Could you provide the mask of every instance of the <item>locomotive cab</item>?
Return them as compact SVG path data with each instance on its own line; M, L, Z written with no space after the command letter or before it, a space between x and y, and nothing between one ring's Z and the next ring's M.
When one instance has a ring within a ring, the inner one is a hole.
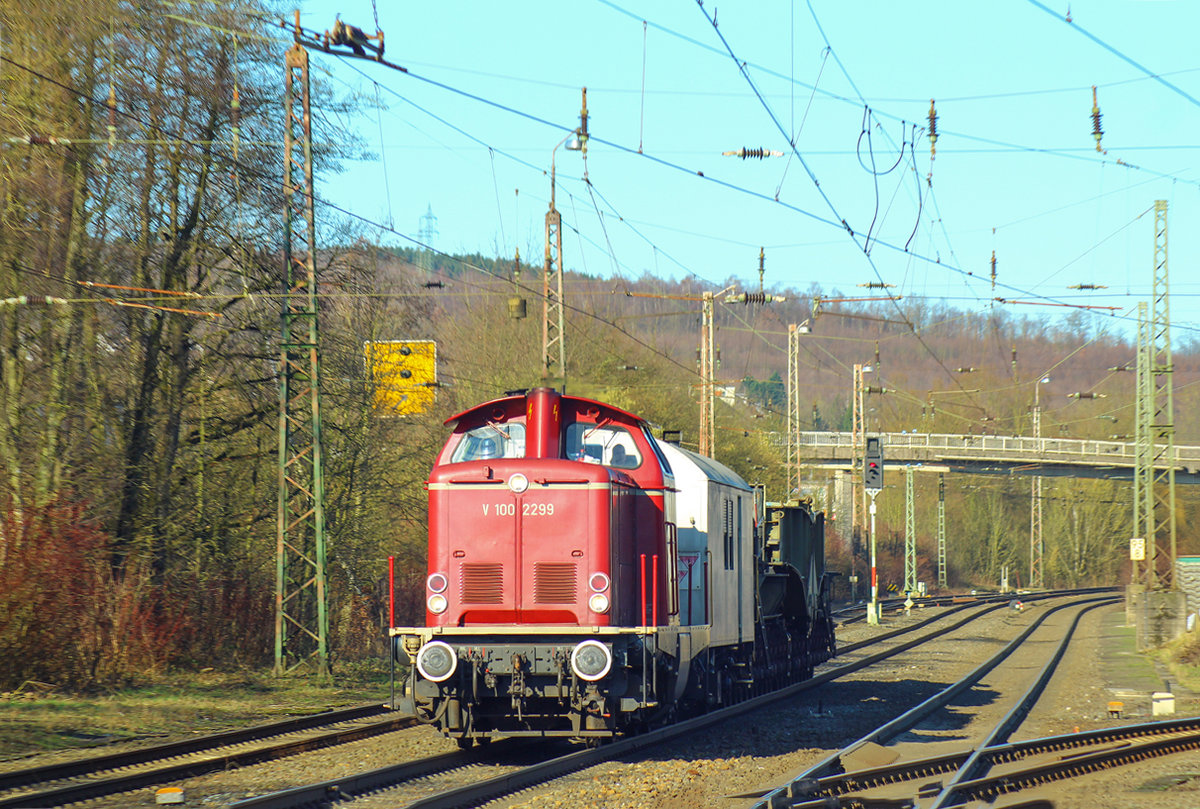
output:
M670 472L644 424L630 414L587 400L563 397L547 389L483 405L448 421L455 426L427 482L430 508L429 574L439 590L427 592L427 627L562 625L572 627L647 624L641 616L675 618L668 575L673 536L668 537Z

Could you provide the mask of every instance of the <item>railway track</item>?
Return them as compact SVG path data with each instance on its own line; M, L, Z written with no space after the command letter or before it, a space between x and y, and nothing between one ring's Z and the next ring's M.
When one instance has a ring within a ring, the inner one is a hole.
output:
M465 784L491 783L524 771L541 767L549 760L558 760L556 755L547 755L547 745L528 739L512 739L495 742L482 748L457 751L415 760L354 775L320 782L243 800L231 805L239 809L285 809L354 800L358 797L387 790L386 800L389 805L420 806L425 799L437 800L439 795L457 791ZM576 748L565 742L555 742L548 747L567 758L563 751Z
M428 767L436 763L435 758L380 769L354 777L336 779L250 799L233 804L236 809L289 809L321 802L350 804L365 793L373 793L370 806L382 800L389 806L421 807L427 809L472 805L502 797L601 762L652 749L666 742L693 734L715 724L737 718L750 711L786 699L882 661L966 625L980 616L1007 607L1010 597L997 597L953 605L948 611L913 625L844 647L845 652L861 649L916 632L936 621L942 621L960 611L971 611L969 615L952 620L949 624L892 644L889 648L865 656L860 660L834 667L806 681L700 717L592 749L576 749L563 755L549 756L523 767L514 767L509 760L490 759L491 751L486 748L470 752L485 757L503 770L490 778L480 777L485 770L479 768L453 779L461 784L430 794L416 794L406 785L430 774ZM463 759L444 757L446 770L462 768ZM981 668L976 671L976 680L990 669ZM1010 644L1010 650L1020 644L1020 639Z
M1008 602L1016 598L1029 602L1067 595L1085 595L1095 593L1111 592L1113 588L1082 588L1069 591L1037 592L1016 594L1012 593L986 593L975 595L962 595L928 596L917 599L914 604L917 608L944 607L958 604ZM860 622L866 620L866 602L840 608L831 612L837 623L844 625ZM906 609L906 598L884 598L879 601L883 614L896 614Z
M324 796L321 800L341 800L392 784L424 780L405 800L419 806L460 805L484 800L489 795L508 793L608 759L623 756L682 736L731 716L795 695L874 664L968 624L973 619L1006 607L1012 597L995 595L957 601L935 615L900 629L880 633L865 641L841 646L842 654L895 641L886 649L871 653L852 664L831 667L815 678L688 722L621 741L596 750L572 749L548 760L528 761L529 752L506 742L475 750L435 756L324 783L243 801L239 806L292 806L312 802L314 793ZM206 773L254 764L395 731L415 724L410 717L388 716L380 721L384 706L363 706L180 742L57 765L0 773L0 807L61 805L154 786L161 786ZM458 773L443 781L463 783L470 794L460 793L457 787L439 788L430 796L437 773ZM344 727L294 738L296 733L338 724ZM1027 601L1058 597L1062 592L1022 596ZM926 632L920 631L934 623L946 624Z
M980 800L991 802L1001 795L1114 766L1185 750L1200 749L1200 718L1151 723L1009 743L1007 738L1021 725L1048 684L1083 614L1117 600L1082 606L1038 674L1008 710L969 750L840 773L867 744L888 742L932 712L946 706L973 681L978 681L977 670L902 716L878 728L809 768L794 780L758 797L757 809L812 809L842 806L941 809ZM982 667L993 667L1037 627L1032 627ZM1041 616L1039 623L1058 610L1072 607L1064 604Z
M368 705L306 716L197 738L57 764L0 773L0 807L51 807L73 802L93 799L237 766L243 766L341 744L413 726L416 720L405 716L376 719L390 711L383 705ZM315 729L339 725L343 727L319 733L306 733Z
M971 800L995 801L997 797L1033 787L1171 753L1200 749L1200 717L1131 725L1118 728L1053 736L968 750L818 778L796 778L789 786L789 795L773 794L767 806L795 809L827 809L838 806L850 806L894 809L902 805L930 807L943 790L943 781L929 781L958 772L976 752L994 771L986 777L957 782L954 792L953 805ZM922 782L910 789L907 797L872 796L866 793L916 781Z

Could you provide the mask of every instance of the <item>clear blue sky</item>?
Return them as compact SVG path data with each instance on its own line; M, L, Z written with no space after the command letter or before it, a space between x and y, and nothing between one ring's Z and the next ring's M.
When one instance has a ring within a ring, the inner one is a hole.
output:
M433 246L442 251L521 257L540 263L552 148L578 123L580 88L587 85L591 140L586 161L590 194L579 153L557 149L558 204L564 220L564 266L600 276L695 276L716 283L732 276L756 289L758 248L766 247L766 285L870 295L856 285L883 280L899 295L945 300L959 309L984 310L994 296L1116 306L1125 318L1151 293L1155 199L1168 200L1174 342L1200 338L1200 282L1196 270L1200 164L1200 3L1187 0L1008 0L990 3L803 0L744 3L585 0L506 3L458 0L438 3L378 2L378 22L387 35L386 57L421 78L366 63L314 54L314 65L340 87L380 96L387 109L355 121L378 158L349 163L346 175L318 191L336 203L416 239L427 207L437 218ZM335 14L369 31L376 27L370 0L322 0L301 5L304 27L331 28ZM783 150L785 157L743 161L720 153L744 146ZM1106 153L1096 152L1091 119L1093 85L1097 86ZM1013 315L1060 318L1062 308L1007 305ZM932 162L927 129L930 98L938 103L936 158ZM1127 336L1133 328L1106 314L1097 316ZM1068 289L1080 283L1108 286L1094 293ZM992 291L989 259L997 256L997 289ZM390 233L384 242L412 244Z

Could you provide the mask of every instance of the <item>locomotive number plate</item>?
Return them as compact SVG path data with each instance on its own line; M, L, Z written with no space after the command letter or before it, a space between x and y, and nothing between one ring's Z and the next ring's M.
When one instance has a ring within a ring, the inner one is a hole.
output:
M527 502L522 504L521 512L523 516L553 516L555 512L555 507L553 503L539 503ZM506 503L482 504L483 514L487 516L493 515L501 517L516 515L516 503L510 502Z

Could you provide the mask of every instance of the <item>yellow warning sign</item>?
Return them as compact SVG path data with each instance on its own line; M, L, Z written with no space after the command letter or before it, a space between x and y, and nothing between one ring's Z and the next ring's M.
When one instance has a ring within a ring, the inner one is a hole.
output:
M406 340L402 341L369 341L364 343L364 356L367 369L374 384L376 409L401 415L426 412L433 404L437 382L435 341L425 340Z

